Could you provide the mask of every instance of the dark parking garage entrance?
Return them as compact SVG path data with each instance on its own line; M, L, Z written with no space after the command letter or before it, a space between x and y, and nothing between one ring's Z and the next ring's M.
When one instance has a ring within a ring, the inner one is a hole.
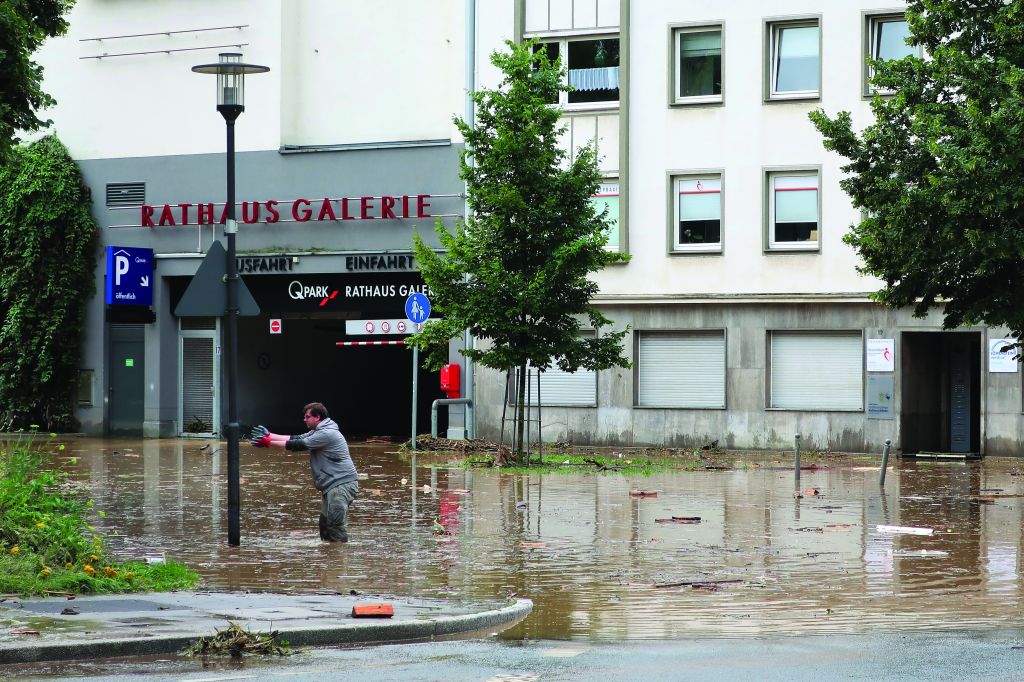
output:
M244 281L261 309L259 316L239 318L238 392L238 416L243 428L259 423L278 433L293 434L303 431L302 407L312 401L324 403L346 437L356 440L377 436L403 441L411 436L413 354L406 345L338 346L338 341L401 340L404 335L348 335L345 322L405 318L404 303L409 294L426 290L418 271L401 273L281 275L249 276ZM430 431L430 406L435 399L445 397L439 386L439 373L418 369L417 431ZM439 417L439 433L448 430L443 409ZM271 320L280 320L279 333L271 333ZM173 288L183 290L189 278L183 278L182 286Z

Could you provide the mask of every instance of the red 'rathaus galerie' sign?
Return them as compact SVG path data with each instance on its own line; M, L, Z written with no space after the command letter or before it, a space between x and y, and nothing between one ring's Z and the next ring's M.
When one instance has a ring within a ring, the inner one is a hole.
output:
M276 200L241 202L241 219L244 224L262 223L360 220L392 220L433 217L428 211L430 194L349 198L312 200L301 198L283 202ZM207 225L214 224L215 203L180 203L176 204L165 204L161 207L146 205L141 206L141 227L170 226ZM227 205L220 212L217 223L224 224L227 218Z

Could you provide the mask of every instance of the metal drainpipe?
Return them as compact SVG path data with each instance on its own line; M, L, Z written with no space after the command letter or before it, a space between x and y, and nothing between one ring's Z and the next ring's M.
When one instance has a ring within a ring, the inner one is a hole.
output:
M475 129L475 108L473 100L470 94L475 91L476 10L476 0L465 0L466 41L465 54L465 84L466 88L465 109L465 121L471 129ZM465 395L468 400L465 410L466 437L470 439L475 438L475 417L473 405L474 391L474 361L470 358L465 356L465 380L466 386ZM467 328L464 338L464 349L472 349L473 336ZM467 187L467 200L464 207L465 220L469 220L470 212Z

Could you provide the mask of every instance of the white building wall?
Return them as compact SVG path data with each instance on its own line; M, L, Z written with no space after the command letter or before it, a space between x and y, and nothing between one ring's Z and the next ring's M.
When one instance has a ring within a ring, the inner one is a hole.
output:
M831 115L843 109L853 112L856 127L869 121L869 103L861 97L862 10L891 8L894 4L859 1L837 3L824 0L790 0L766 5L755 0L732 0L715 4L681 3L668 0L645 0L631 3L629 131L630 181L629 243L632 260L626 267L610 268L599 277L603 297L770 294L792 295L862 293L876 289L879 283L856 273L857 256L840 240L858 216L840 187L842 158L823 149L821 138L806 116L820 106ZM762 82L766 68L763 43L764 21L770 17L821 14L822 46L822 101L764 103ZM820 253L768 253L764 252L765 214L764 166L820 165L821 206ZM711 255L668 256L668 172L723 168L723 253ZM700 22L723 23L724 104L669 107L666 91L673 65L669 37L671 23Z
M285 145L330 145L439 139L461 141L450 117L463 111L464 20L462 0L334 2L330 0L223 0L213 3L196 0L168 0L156 3L127 0L80 0L69 15L69 35L46 43L36 57L45 68L44 89L58 100L57 108L44 112L76 160L221 152L224 146L223 120L215 109L215 76L191 73L193 65L217 61L218 52L242 51L245 61L270 66L270 72L246 78L246 113L238 120L237 151L272 150Z

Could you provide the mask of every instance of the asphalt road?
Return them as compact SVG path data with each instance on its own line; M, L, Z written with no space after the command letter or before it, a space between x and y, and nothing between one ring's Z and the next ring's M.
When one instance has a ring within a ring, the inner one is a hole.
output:
M3 666L0 673L5 679L22 680L67 679L145 681L182 680L212 682L220 680L364 680L368 681L521 682L565 680L643 680L647 682L689 680L910 680L1024 680L1024 629L977 632L917 633L877 636L852 636L597 642L573 641L505 641L485 639L357 648L313 649L284 659L232 661L170 658L80 662L57 665Z

